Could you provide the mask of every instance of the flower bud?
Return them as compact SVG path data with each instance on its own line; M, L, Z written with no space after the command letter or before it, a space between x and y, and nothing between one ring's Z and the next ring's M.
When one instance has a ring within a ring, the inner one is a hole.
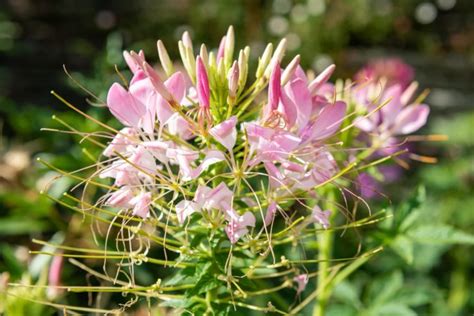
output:
M209 69L215 69L217 68L216 57L214 53L214 52L211 51L209 54L208 59L208 63Z
M225 61L222 59L218 62L217 67L217 74L219 78L223 81L225 80L226 72Z
M265 78L269 78L271 73L273 69L276 64L280 64L285 53L287 45L287 41L284 37L280 42L275 50L270 62L266 68L264 75Z
M157 48L160 61L161 65L165 72L168 77L174 72L174 68L167 51L162 41L158 39L157 44Z
M257 79L261 78L267 66L270 61L272 55L273 49L273 44L269 43L266 47L262 55L259 59L259 61L256 73L256 77Z
M235 42L235 38L233 26L229 26L226 36L224 51L224 56L225 64L226 68L229 68L232 62L234 50Z
M228 78L229 97L231 98L235 98L236 96L237 90L239 86L239 67L237 61L234 61L234 62L230 70L229 70L227 78Z
M281 84L282 86L286 84L291 78L295 72L295 71L298 66L300 62L300 55L296 55L288 65L284 71L282 75Z
M185 31L182 36L182 41L184 45L185 48L191 50L192 53L194 53L193 50L193 46L191 38L188 31Z
M238 60L239 76L239 83L238 81L239 91L240 91L244 88L247 80L248 70L248 61L250 52L250 48L248 46L244 48L246 49L240 51Z
M200 54L199 54L205 66L207 67L209 63L209 60L207 48L205 45L206 44L202 44L200 48Z
M195 82L196 73L195 72L195 64L194 53L192 47L188 46L190 43L189 33L187 36L183 35L183 39L186 38L187 44L183 44L185 43L183 41L179 41L178 44L180 55L183 62L183 64L190 78L193 83Z
M271 74L269 85L269 89L268 96L269 104L271 109L274 110L278 107L278 103L280 98L281 92L281 69L279 64L276 64Z
M324 70L309 84L308 88L311 94L313 95L320 89L323 84L327 82L333 73L335 69L335 65L333 64L329 66Z
M216 58L216 63L217 63L222 59L224 58L224 55L226 43L226 36L223 36L220 42Z
M197 91L199 103L202 108L208 109L210 104L210 90L207 72L202 60L200 56L198 56L196 65L197 87Z

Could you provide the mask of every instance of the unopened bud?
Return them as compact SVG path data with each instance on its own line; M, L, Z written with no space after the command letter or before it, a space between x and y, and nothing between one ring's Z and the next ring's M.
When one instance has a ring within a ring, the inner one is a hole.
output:
M240 51L238 60L239 76L239 81L238 83L239 87L239 91L241 91L245 86L247 78L248 72L248 61L250 52L250 48L248 46L244 48L246 49Z
M193 52L184 43L183 41L178 41L178 46L181 58L184 66L192 82L195 83L195 62Z
M233 26L229 26L226 36L224 52L224 56L225 64L226 68L230 67L233 57L235 42L235 38Z
M209 63L208 53L207 46L206 48L205 44L202 44L200 48L200 54L199 54L205 66L207 67Z
M224 56L224 55L226 43L226 36L223 36L220 42L216 58L216 63L225 57Z
M291 78L294 74L300 62L300 55L296 55L288 65L282 74L281 85L285 85Z
M216 59L214 52L211 51L209 54L208 61L209 69L215 69L217 68Z
M309 88L310 93L313 95L320 89L323 84L327 82L333 73L335 69L335 65L333 64L329 66L324 70L310 83L308 88Z
M225 80L226 73L225 62L222 58L218 63L217 66L217 74L220 79Z
M286 51L287 44L287 40L285 38L280 41L280 42L275 50L275 51L272 58L265 71L264 76L265 78L269 78L272 71L276 64L280 64Z
M198 55L196 65L196 71L197 81L196 85L199 103L202 108L208 109L210 104L210 90L208 77L206 69L200 56Z
M239 81L239 67L237 61L234 61L234 62L228 74L228 79L229 97L234 98L236 97L237 90L239 86L238 87Z
M256 79L261 78L271 59L271 58L273 51L273 44L269 43L266 47L262 55L259 59L259 61L256 73Z
M158 39L157 44L157 48L160 61L161 64L163 69L168 77L174 72L174 68L167 51L162 41Z
M193 46L191 38L188 31L185 31L182 36L182 41L186 49L190 49L193 53Z

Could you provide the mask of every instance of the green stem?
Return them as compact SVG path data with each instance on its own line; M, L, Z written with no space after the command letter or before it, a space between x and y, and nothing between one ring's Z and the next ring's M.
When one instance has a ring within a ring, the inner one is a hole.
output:
M327 305L332 292L332 286L329 279L330 275L330 263L332 255L334 232L333 230L327 230L317 233L318 244L319 246L318 260L320 260L318 267L317 289L320 291L313 310L313 316L324 316ZM335 198L334 191L330 190L327 195L327 199L325 209L334 209L332 202ZM335 214L334 210L329 220L331 224Z
M332 255L333 237L333 231L325 231L318 234L319 249L318 260L320 260L318 270L317 286L321 289L320 293L317 298L317 301L314 308L313 313L314 316L323 316L325 313L326 307L332 291L331 286L328 282L330 264L329 259L330 261Z

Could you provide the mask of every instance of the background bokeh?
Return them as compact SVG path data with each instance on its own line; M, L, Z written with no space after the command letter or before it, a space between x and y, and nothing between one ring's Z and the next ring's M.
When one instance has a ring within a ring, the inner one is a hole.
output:
M66 237L85 244L90 237L87 225L81 225L81 219L38 193L57 173L35 162L35 157L43 157L61 169L72 170L82 167L88 154L77 143L80 137L40 131L40 127L60 127L51 117L53 113L76 128L93 132L94 125L71 112L50 95L52 88L76 106L108 121L106 110L87 103L87 95L66 76L62 65L78 80L103 99L110 84L117 80L114 65L123 70L122 49L143 49L150 60L157 61L156 39L163 39L173 59L178 57L176 42L187 29L196 43L206 42L215 48L230 23L235 27L237 46L250 45L254 60L268 41L276 43L282 36L288 39L288 57L300 53L303 66L319 72L332 62L337 64L336 77L352 77L356 70L375 57L398 57L414 67L420 86L432 90L426 102L432 106L431 122L422 132L449 135L449 142L425 144L419 151L440 158L437 165L413 164L402 186L392 187L393 207L416 209L418 220L448 225L474 235L474 1L470 0L224 0L211 1L171 0L101 1L87 0L1 0L0 5L0 270L0 293L9 281L40 282L47 260L34 258L27 251L38 246L30 243L32 238L61 240ZM381 315L373 304L399 304L388 315L465 315L474 313L474 249L459 238L435 244L400 241L401 236L393 234L394 246L354 275L336 291L335 300L329 313L336 315ZM72 185L66 178L55 182L51 192L58 196ZM63 277L81 280L73 271L65 269ZM28 293L37 298L45 298L44 290ZM421 181L424 185L417 197L413 192ZM0 311L8 308L7 300L3 305L0 294ZM52 311L38 306L38 315ZM421 197L425 202L413 207ZM22 315L26 310L18 309L15 313ZM413 287L409 295L402 291Z

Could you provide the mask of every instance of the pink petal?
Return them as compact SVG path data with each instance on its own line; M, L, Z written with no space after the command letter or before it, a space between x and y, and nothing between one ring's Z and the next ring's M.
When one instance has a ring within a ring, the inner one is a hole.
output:
M151 202L151 193L149 192L142 192L137 196L130 201L130 204L134 205L134 207L132 213L133 215L138 216L144 219L148 217L149 213L149 210Z
M273 141L282 149L285 153L289 153L297 148L298 146L301 142L301 138L298 137L291 133L286 132L282 132L277 134L273 137Z
M217 58L217 63L219 63L219 62L224 56L225 47L226 43L226 36L223 36L220 42L216 58Z
M429 114L430 110L428 106L424 104L419 105L412 105L408 106L402 110L395 120L394 125L392 131L395 134L408 134L412 133L416 131L426 124L427 118Z
M152 174L156 172L157 167L156 162L154 157L149 150L143 146L138 146L133 152L129 159L129 162L134 165L130 165L129 163L127 167L135 169L134 164L144 171ZM137 172L141 172L138 169Z
M127 126L137 127L140 120L146 111L145 106L131 96L129 92L124 89L120 84L114 83L111 87L108 92L107 99L107 105L112 114L122 123Z
M225 121L215 126L209 130L209 133L221 144L228 150L231 151L235 144L237 136L236 124L237 124L237 116L233 116Z
M151 154L161 162L163 163L167 163L169 161L169 157L167 156L167 152L169 148L174 148L175 146L174 142L168 141L146 141L141 143L141 145L145 148L150 151Z
M265 160L264 165L267 172L270 184L272 188L278 188L282 186L283 184L284 176L280 171L275 165L274 163Z
M306 84L305 80L298 78L291 81L285 86L284 91L288 97L292 100L297 112L295 120L297 128L299 129L303 128L308 122L311 116L312 108L312 101L311 96ZM284 98L281 99L285 100Z
M263 116L265 120L269 118L273 111L277 109L281 95L281 69L279 64L277 64L272 71L270 78L268 90L268 104L264 107L264 111Z
M322 211L319 206L316 205L313 209L311 216L312 221L320 224L326 229L328 228L330 224L329 221L329 217L331 213L332 212L328 210Z
M239 219L239 224L242 226L251 227L255 227L256 218L255 217L252 212L246 211Z
M199 103L203 108L208 109L210 104L210 90L208 78L207 71L201 58L198 55L196 66L196 70L197 90Z
M180 224L183 224L186 218L196 212L199 212L199 208L197 204L191 201L183 200L182 200L175 206L176 212L177 217Z
M276 202L272 201L269 205L264 219L264 225L267 226L271 224L276 216L277 206Z
M196 191L194 199L195 202L199 207L203 207L207 201L207 197L210 193L212 189L206 186L200 185L199 185Z
M177 156L183 181L189 181L195 179L211 165L225 160L225 157L223 153L217 150L208 150L205 157L202 162L198 167L194 168L191 167L189 159L180 155Z
M141 62L139 65L138 61L139 61L143 62L145 59L144 52L141 50L140 50L138 55L135 55L139 58L136 58L132 57L130 53L126 51L123 52L123 56L131 72L135 74L136 72L140 70L141 66Z
M359 117L355 119L354 125L361 130L366 132L370 132L375 130L376 129L376 125L372 120L367 117Z
M133 198L134 197L132 192L129 188L125 187L122 187L122 188L118 190L111 194L109 198L107 199L106 204L115 207L128 207L130 206L130 202Z
M48 277L48 288L47 295L52 298L53 298L64 290L60 288L61 284L61 276L63 268L63 261L64 257L62 255L62 250L52 257L49 270Z
M397 84L386 89L380 99L379 103L390 101L379 110L382 115L382 124L387 127L392 125L398 115L402 109L403 105L401 100L402 92L402 87Z
M361 196L364 198L370 199L375 197L380 189L380 186L373 177L366 173L361 173L357 178L357 185L358 185Z
M278 105L278 111L283 114L284 120L285 118L286 125L288 129L292 128L295 124L298 116L298 112L296 104L287 94L286 90L282 90L281 95L280 101Z
M303 138L305 142L306 141L322 140L331 136L338 130L343 121L346 111L346 106L345 102L341 101L337 101L333 104L330 104L323 108L321 112L309 129L305 129Z
M297 293L299 294L304 291L305 288L309 281L309 279L308 274L301 274L293 278L293 280L297 283L298 287L297 288Z
M233 193L227 186L224 182L220 182L218 186L213 189L209 191L206 197L205 208L210 209L218 209L225 212L231 208L233 196Z
M166 125L168 128L170 134L178 136L183 139L186 140L190 139L194 137L194 134L192 128L188 122L178 113L174 113L167 121Z
M229 239L232 244L236 243L241 237L248 233L248 227L255 227L255 216L251 212L247 212L242 216L234 214L233 218L228 222L230 223L226 226L225 230Z
M104 156L109 157L113 156L116 152L121 153L125 152L128 145L133 144L132 141L136 136L136 132L137 131L132 128L123 128L114 138L108 146L104 149L103 154Z
M181 102L184 98L186 91L186 80L184 76L181 72L176 72L167 79L164 83L165 87L177 102ZM175 112L171 107L167 100L161 96L157 96L156 103L150 105L156 112L157 117L159 121L162 125L166 124L170 118Z

